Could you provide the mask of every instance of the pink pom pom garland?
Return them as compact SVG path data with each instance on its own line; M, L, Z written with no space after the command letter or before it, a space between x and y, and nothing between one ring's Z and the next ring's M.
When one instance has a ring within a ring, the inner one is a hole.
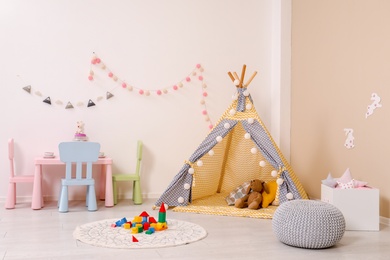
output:
M200 64L196 64L194 69L186 76L180 80L176 84L170 85L173 87L166 87L154 89L150 89L146 90L135 86L126 82L118 76L111 70L107 67L101 58L94 53L91 60L90 69L90 74L88 78L90 82L94 81L94 70L99 69L103 71L106 71L106 75L123 89L128 91L128 93L132 93L133 90L137 91L139 95L146 97L152 96L154 94L157 96L161 96L164 94L172 93L178 90L188 84L192 84L192 77L197 78L201 83L201 100L200 104L203 106L202 113L205 117L205 121L209 123L208 127L212 130L213 126L209 117L206 104L205 99L208 95L208 93L202 89L207 87L205 80L202 74L204 69ZM111 92L115 91L116 89L115 87Z

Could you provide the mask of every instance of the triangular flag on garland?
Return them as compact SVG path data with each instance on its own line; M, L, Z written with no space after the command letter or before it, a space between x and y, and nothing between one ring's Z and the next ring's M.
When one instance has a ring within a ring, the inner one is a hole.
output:
M95 106L95 103L90 99L88 102L87 108L88 107Z
M27 85L29 86L26 86L22 89L29 93L31 94L31 85Z
M72 102L68 102L65 108L66 109L70 109L74 108L72 104L70 103Z
M109 99L114 96L112 93L108 92L106 94L106 99Z
M51 105L51 101L50 97L48 97L44 100L42 101L46 103L50 105Z

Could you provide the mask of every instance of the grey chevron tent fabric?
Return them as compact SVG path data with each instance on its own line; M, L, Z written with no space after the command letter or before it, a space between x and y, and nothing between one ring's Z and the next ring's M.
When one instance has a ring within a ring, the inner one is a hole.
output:
M257 178L266 181L277 180L278 184L277 198L274 205L294 199L308 199L307 195L292 169L280 151L255 110L251 96L246 88L237 87L236 99L231 104L205 139L183 165L160 198L156 201L155 206L159 206L163 203L173 207L184 207L191 204L194 200L217 194L231 191L246 181Z

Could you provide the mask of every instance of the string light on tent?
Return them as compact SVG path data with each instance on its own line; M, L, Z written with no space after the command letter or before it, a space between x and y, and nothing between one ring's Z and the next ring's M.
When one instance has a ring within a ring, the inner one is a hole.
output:
M278 178L276 181L279 186L283 184L284 180L282 178Z

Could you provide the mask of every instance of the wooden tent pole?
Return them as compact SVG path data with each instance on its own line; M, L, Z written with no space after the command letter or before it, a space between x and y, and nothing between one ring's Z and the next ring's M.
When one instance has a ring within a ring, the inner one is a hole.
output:
M234 82L235 79L231 72L229 70L228 74L232 81Z
M244 64L242 69L240 81L240 87L242 88L243 87L243 83L246 69L246 65Z
M243 86L248 87L251 82L256 75L257 73L257 72L256 70L245 84L245 85Z
M239 78L236 72L233 72L233 74L236 80L239 80Z

